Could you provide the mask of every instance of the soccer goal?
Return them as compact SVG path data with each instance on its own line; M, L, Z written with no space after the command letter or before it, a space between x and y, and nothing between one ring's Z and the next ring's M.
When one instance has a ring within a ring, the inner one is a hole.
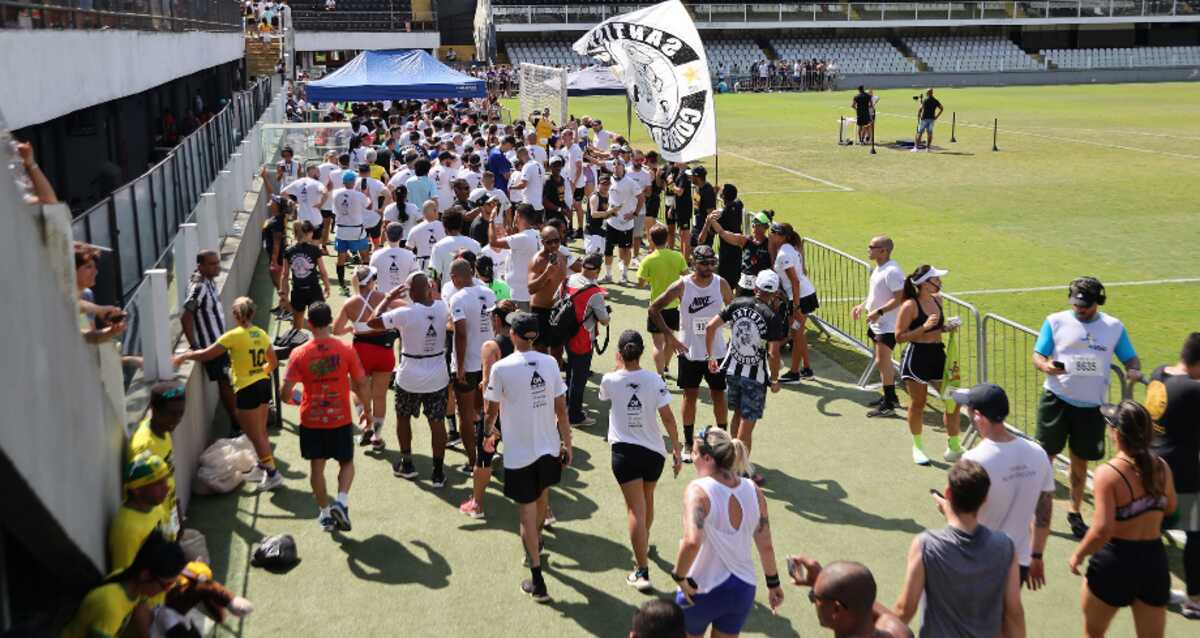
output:
M567 109L567 70L525 63L519 65L519 94L520 118L528 121L530 114L549 109L551 121L561 124L566 121Z

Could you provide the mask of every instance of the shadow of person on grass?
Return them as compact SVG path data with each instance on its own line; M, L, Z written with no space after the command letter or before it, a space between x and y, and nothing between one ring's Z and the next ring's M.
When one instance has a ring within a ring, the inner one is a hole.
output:
M381 534L377 534L363 541L335 532L333 537L347 556L347 566L352 575L360 580L388 584L418 584L430 589L441 589L447 587L452 570L444 557L423 541L413 540L410 544L424 552L425 560L421 559L397 540Z
M913 534L922 532L925 528L912 519L900 519L886 518L862 510L847 502L847 494L837 481L831 479L815 480L805 480L792 477L778 470L758 467L766 480L762 488L765 496L770 499L783 502L788 510L810 521L862 527L887 531L901 531Z
M555 568L547 571L551 579L559 581L564 586L573 590L584 599L580 602L567 602L556 599L551 602L549 606L560 613L562 617L576 623L586 635L599 636L622 636L628 634L632 619L637 607L616 597L585 584L582 580L573 578L568 574L568 570ZM554 595L553 583L549 592Z

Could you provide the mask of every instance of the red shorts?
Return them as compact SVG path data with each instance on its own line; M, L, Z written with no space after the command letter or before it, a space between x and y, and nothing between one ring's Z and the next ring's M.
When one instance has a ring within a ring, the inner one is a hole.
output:
M366 374L372 374L382 372L391 372L395 367L395 354L393 349L375 344L359 342L353 342L353 348L358 355Z

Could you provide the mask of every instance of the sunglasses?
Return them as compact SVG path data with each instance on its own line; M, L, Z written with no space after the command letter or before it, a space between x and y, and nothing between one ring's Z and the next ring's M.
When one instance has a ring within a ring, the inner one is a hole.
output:
M810 589L808 593L808 599L810 603L815 604L819 601L824 602L830 602L845 607L847 606L840 601L834 598L818 595L815 591L815 589Z
M877 250L882 248L882 246L878 245L868 245L868 250Z

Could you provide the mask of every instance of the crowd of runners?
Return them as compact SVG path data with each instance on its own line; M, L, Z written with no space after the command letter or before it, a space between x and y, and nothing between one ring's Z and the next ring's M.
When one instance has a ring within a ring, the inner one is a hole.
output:
M923 595L922 635L1025 635L1021 588L1037 591L1051 574L1087 570L1082 604L1088 635L1102 635L1118 608L1131 606L1140 636L1162 636L1172 595L1161 531L1166 525L1186 532L1187 595L1176 601L1189 617L1200 616L1200 333L1187 337L1179 362L1145 374L1122 322L1100 310L1107 297L1101 282L1085 276L1069 284L1069 308L1047 317L1031 359L1046 378L1035 442L1014 436L1004 425L1010 405L1002 387L985 385L955 392L946 417L948 474L946 488L931 495L948 524L913 540L904 584L892 608L877 603L875 580L862 564L776 556L752 438L771 394L814 378L805 326L819 308L819 282L808 279L801 235L772 211L746 211L734 184L713 184L704 166L663 161L588 117L558 123L538 115L514 124L501 123L485 105L465 100L324 105L325 116L350 121L353 137L321 158L297 158L290 147L263 177L272 198L262 236L279 302L273 313L292 327L274 340L254 322L265 310L240 297L225 315L214 281L221 268L217 253L201 252L181 319L189 348L175 362L195 361L220 389L221 403L257 451L262 492L282 486L267 431L272 371L286 365L281 397L299 405L299 442L324 531L350 533L355 448L399 447L394 476L442 488L453 470L472 476L473 494L458 509L477 520L506 505L484 495L496 477L518 512L526 569L519 589L540 603L552 600L542 571L543 529L556 523L551 492L573 460L573 433L607 411L612 473L626 504L632 568L626 582L640 591L654 591L647 555L657 483L665 470L696 472L684 493L682 534L672 573L673 602L654 601L639 611L632 634L641 636L737 636L750 614L758 585L756 552L772 610L783 603L782 575L807 590L822 624L839 636L906 636ZM183 417L183 385L155 385L149 415L129 441L125 502L113 524L110 545L114 574L87 598L64 636L114 635L133 618L144 631L161 594L185 565L173 541L181 528L174 490L171 432ZM898 374L907 391L913 463L930 465L920 434L930 387L939 391L947 364L943 337L959 327L939 301L945 270L924 264L906 273L892 257L894 242L881 234L866 245L875 267L855 317L868 323L883 388L867 417L900 416L893 351L905 344ZM1071 458L1069 523L1080 543L1073 554L1044 563L1055 486L1051 459L1066 449ZM616 334L604 365L594 358L609 349L610 289L649 288L645 327ZM1127 378L1150 380L1148 404L1104 405L1112 358L1124 365ZM1088 462L1105 458L1106 437L1116 453L1093 474L1095 509L1090 527L1080 513ZM423 420L430 433L428 465L413 454L414 424ZM960 441L960 413L981 436L981 444L966 451ZM446 467L447 449L456 446L467 460L461 467ZM92 255L81 250L75 266L94 278ZM712 414L699 414L700 385L706 386ZM327 462L337 463L336 490L326 487ZM671 384L684 394L679 414L671 406ZM598 405L584 400L587 384L598 386Z

